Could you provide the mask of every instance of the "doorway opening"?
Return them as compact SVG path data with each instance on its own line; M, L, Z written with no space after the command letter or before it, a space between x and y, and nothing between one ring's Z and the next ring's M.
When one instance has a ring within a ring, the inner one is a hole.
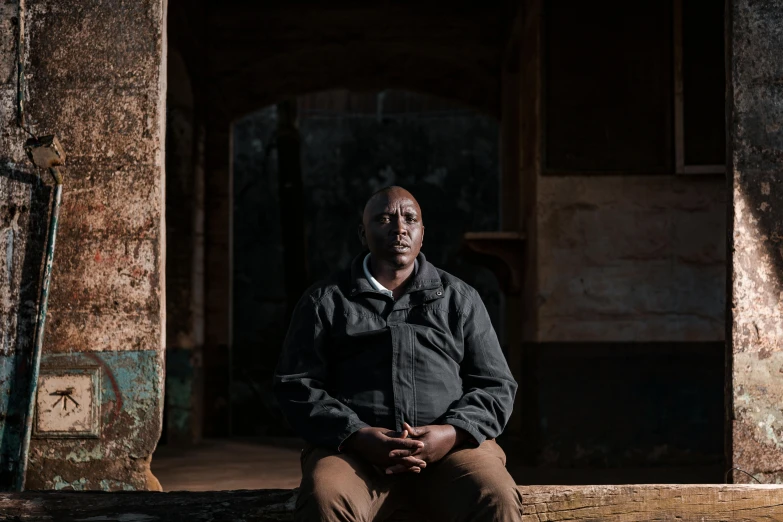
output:
M676 0L639 6L614 1L596 7L577 2L528 2L504 19L502 6L485 5L443 12L440 8L342 8L323 14L333 25L316 24L293 9L271 9L238 2L235 10L208 14L208 26L216 28L210 74L197 82L206 137L195 131L195 150L202 146L204 190L203 357L191 357L193 372L203 360L203 397L191 403L217 463L231 455L248 462L261 441L284 453L296 474L298 443L278 411L271 392L271 376L286 326L288 310L307 286L348 262L360 249L354 230L364 198L385 184L407 186L421 202L429 228L423 252L439 266L479 287L519 378L517 424L504 435L509 465L518 483L572 484L722 482L724 469L725 183L721 173L723 96L722 8L695 12ZM500 231L508 236L483 236L475 240L507 245L517 273L488 270L462 249L465 232ZM167 489L164 453L176 448L162 446L152 466ZM523 13L540 7L541 34L529 31ZM329 38L337 34L357 36L335 43ZM516 281L517 295L508 297L509 281ZM390 33L374 32L381 18ZM327 89L345 85L355 91Z

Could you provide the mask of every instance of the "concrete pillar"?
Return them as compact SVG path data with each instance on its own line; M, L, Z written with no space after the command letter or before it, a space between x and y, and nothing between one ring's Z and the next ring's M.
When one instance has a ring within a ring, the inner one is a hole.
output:
M501 208L501 227L503 231L520 233L524 228L524 222L521 215L520 194L521 175L519 166L520 154L520 93L518 40L512 39L509 45L515 48L504 66L502 81L502 97L500 138L501 178L500 204ZM505 324L504 339L506 346L508 363L516 379L521 382L521 360L523 340L523 321L518 320L524 315L522 292L506 293L504 301ZM505 432L514 435L520 435L522 430L522 401L518 399L514 404L514 411Z
M520 217L525 237L525 257L523 299L523 340L530 342L538 341L538 252L537 248L538 212L537 200L538 180L542 170L542 78L543 74L542 57L542 39L543 23L542 0L525 0L523 4L522 29L520 42L521 50L521 62L519 71L521 99L519 116L520 122L520 174L521 178L519 198L521 210Z
M230 162L231 154L231 122L216 116L215 112L208 112L205 148L205 199L204 203L205 265L204 350L203 354L204 376L204 437L230 436L230 340L231 266L231 223L232 215Z
M728 338L727 401L730 422L727 449L727 467L737 467L767 483L783 483L783 81L783 10L779 1L730 0L727 13L727 57L728 179L730 196ZM734 470L732 477L736 483L753 482L748 475Z
M536 381L535 373L538 365L534 355L524 347L538 341L538 292L538 180L542 170L541 154L542 142L542 43L543 17L541 0L525 0L523 4L520 37L519 89L520 99L518 116L519 122L519 183L516 195L518 203L520 228L524 237L524 256L522 293L517 300L516 317L520 318L519 330L524 344L519 348L521 373L520 391L517 401L520 413L518 422L523 441L523 458L528 463L533 463L536 457L535 450L540 446L541 430L538 407L539 390Z
M164 147L166 72L165 0L83 2L72 0L26 2L22 59L27 69L23 89L29 131L37 135L58 134L67 154L59 232L57 239L37 405L36 435L32 440L26 488L31 489L83 489L124 490L160 488L148 467L160 434L163 396L163 361L165 337ZM29 368L15 363L29 358L36 309L38 276L43 261L41 243L48 223L46 194L41 194L37 176L50 183L46 173L33 169L21 149L28 134L13 124L17 110L16 40L5 40L19 26L19 2L5 2L0 9L0 162L0 382L0 411L7 412L8 385L17 377L29 382ZM3 465L13 464L19 453L14 434L22 418L3 415L0 424ZM48 391L68 384L73 387L72 417L56 409ZM18 412L27 397L10 395Z
M203 344L203 312L204 256L203 219L204 205L203 124L198 117L189 72L181 54L170 47L168 65L166 174L166 220L168 256L166 270L167 322L165 439L167 444L186 445L198 443L201 432L201 418L199 414L203 399L200 388L201 363Z

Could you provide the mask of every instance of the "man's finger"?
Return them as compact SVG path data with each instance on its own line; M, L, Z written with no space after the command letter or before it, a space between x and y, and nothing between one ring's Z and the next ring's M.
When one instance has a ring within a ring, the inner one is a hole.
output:
M414 451L405 449L398 449L392 450L389 454L389 458L401 458L413 456L420 454L423 448L420 448Z
M409 436L405 438L397 436L392 436L388 433L386 436L386 443L394 447L394 449L409 449L414 450L420 447L423 447L424 443L425 442L414 439Z
M407 430L411 437L422 437L427 434L427 426L420 426L417 428L412 426L406 422L403 422L402 425L403 429Z
M409 466L410 467L418 467L422 469L426 468L427 464L424 460L413 456L408 457L404 457L399 459L401 463Z
M408 466L398 464L390 467L386 469L386 474L395 474L407 472L419 473L421 472L421 468L417 466L408 467Z
M405 454L407 455L394 455L390 454L389 457L395 459L399 462L404 463L411 465L415 465L424 468L426 467L426 461L416 456L415 454L413 455Z
M405 449L414 452L424 447L424 443L423 442L408 438L404 439L398 438L391 438L386 442L389 444L395 449Z
M409 434L409 433L406 429L401 432L391 431L391 430L383 433L386 437L398 439L404 439L408 438Z
M409 432L412 437L416 437L421 435L424 433L418 428L413 427L406 422L403 422L403 428L407 431Z
M394 450L389 453L389 457L392 458L400 458L407 457L412 455L412 451L410 450Z

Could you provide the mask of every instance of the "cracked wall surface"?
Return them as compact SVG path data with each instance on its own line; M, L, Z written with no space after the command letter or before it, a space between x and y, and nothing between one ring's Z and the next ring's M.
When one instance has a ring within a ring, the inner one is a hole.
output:
M726 212L726 187L722 176L687 177L667 174L640 176L617 175L597 176L541 176L538 181L538 341L587 341L698 342L723 340L725 332Z
M730 5L728 69L730 88L728 95L729 141L731 166L729 184L733 210L728 236L731 250L729 320L731 394L729 407L731 444L728 457L731 464L769 483L783 483L783 125L783 60L783 11L779 1L734 0ZM734 471L734 482L751 482L750 476Z
M65 178L42 365L69 368L84 366L101 368L100 438L32 439L27 489L97 489L112 490L156 488L156 482L149 472L149 461L160 434L163 390L163 349L165 336L163 198L163 144L165 76L165 2L161 0L125 1L28 1L23 19L25 27L26 110L30 131L36 135L57 134L69 157L63 172ZM49 177L33 168L21 149L27 134L16 125L16 37L8 38L7 26L15 36L19 21L18 2L0 2L0 250L0 408L8 414L0 420L0 443L6 476L18 457L19 424L26 399L26 360L31 349L44 238L48 224Z

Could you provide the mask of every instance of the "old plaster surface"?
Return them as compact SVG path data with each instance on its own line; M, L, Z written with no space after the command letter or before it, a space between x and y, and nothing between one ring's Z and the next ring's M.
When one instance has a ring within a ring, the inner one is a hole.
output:
M734 0L730 10L728 70L730 79L729 104L731 176L729 180L733 211L729 231L730 250L734 252L730 265L729 329L732 390L730 406L732 446L728 456L732 465L747 471L765 482L783 483L783 194L783 80L783 30L783 10L779 1ZM735 482L749 482L750 478L740 473L734 473Z
M725 183L721 177L696 178L651 175L647 176L541 176L538 181L538 305L540 341L718 341L724 339L726 194Z
M68 155L62 206L42 364L66 368L89 366L101 369L100 437L96 439L35 438L32 443L27 488L120 489L147 489L156 485L148 470L148 461L160 434L164 325L163 283L162 180L165 1L67 1L26 2L25 23L26 109L30 131L37 135L57 133ZM0 134L0 358L0 410L8 413L0 419L0 443L5 471L10 472L18 458L20 411L26 400L26 362L31 347L49 195L47 176L33 170L21 150L27 134L16 126L16 39L8 39L6 27L17 33L18 3L0 2Z

